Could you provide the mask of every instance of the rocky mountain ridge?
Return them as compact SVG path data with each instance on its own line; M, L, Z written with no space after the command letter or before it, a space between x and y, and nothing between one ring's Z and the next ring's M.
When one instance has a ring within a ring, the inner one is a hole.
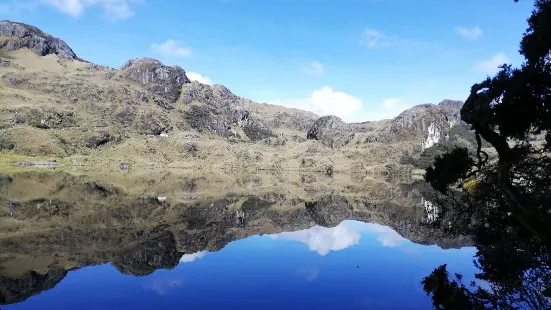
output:
M340 171L351 170L361 166L396 162L403 153L417 154L446 135L450 128L457 123L461 101L444 101L438 105L420 105L407 110L394 119L375 122L347 123L334 116L319 117L310 112L255 102L235 95L223 85L207 85L190 81L183 69L177 66L168 66L153 58L131 59L118 70L83 62L64 41L55 38L32 26L3 20L0 25L0 75L0 146L6 151L18 154L57 156L80 162L84 156L88 165L106 159L132 161L136 166L153 164L186 166L236 166L253 164L265 169L305 169L304 162L313 162L308 168L324 171L329 165Z
M45 33L36 27L21 23L19 23L5 20L0 22L0 37L4 37L6 39L0 40L0 49L10 51L14 51L23 48L27 48L42 56L53 54L57 55L60 59L78 60L82 61L82 59L78 58L72 49L62 40Z

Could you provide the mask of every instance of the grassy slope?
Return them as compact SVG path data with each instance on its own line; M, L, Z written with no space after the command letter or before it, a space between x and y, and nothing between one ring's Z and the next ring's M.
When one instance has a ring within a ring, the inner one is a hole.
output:
M198 133L185 124L181 113L190 107L180 101L175 104L175 109L171 111L165 110L153 103L153 97L138 84L121 76L117 70L94 67L90 64L71 61L61 61L54 56L39 57L30 51L21 50L16 52L5 53L10 63L3 62L0 71L0 138L13 142L15 146L11 153L35 156L51 156L68 159L78 165L85 165L94 169L98 167L117 169L118 161L127 161L143 169L164 167L179 168L235 168L301 170L323 170L330 165L337 171L362 171L365 167L398 160L400 145L391 145L384 143L365 143L369 133L359 133L347 147L339 149L328 148L315 141L305 140L306 133L286 126L273 129L287 143L282 146L268 145L265 141L251 142L246 137L238 139L227 139L208 133ZM239 104L256 118L270 124L277 121L278 113L287 113L298 118L312 117L310 113L278 106L243 101ZM169 137L148 137L146 133L151 128L151 122L163 126L172 126ZM108 132L110 141L106 144L98 147L89 147L88 142L98 138ZM39 129L36 124L46 117L56 126L52 129ZM10 124L16 112L26 120L25 124L14 125ZM195 144L199 151L193 154L188 151L191 144ZM384 123L378 122L374 126L382 127Z

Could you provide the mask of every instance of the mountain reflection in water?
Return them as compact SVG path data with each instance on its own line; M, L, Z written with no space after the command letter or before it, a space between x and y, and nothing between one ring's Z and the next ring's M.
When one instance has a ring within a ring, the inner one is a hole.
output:
M208 184L203 191L200 185L189 186L189 178L170 174L160 177L167 182L148 182L144 178L108 181L106 177L98 178L46 172L10 175L11 181L0 186L2 204L11 207L0 214L0 301L3 309L159 309L177 306L192 309L249 308L336 309L427 309L432 304L420 287L420 280L437 266L446 263L452 271L473 275L472 258L475 250L469 247L470 239L463 236L446 236L424 224L426 214L419 197L412 196L406 188L401 192L389 183L392 199L386 198L387 188L379 188L368 197L357 194L375 186L365 180L365 189L336 191L329 194L307 188L278 191L272 188L273 180L256 181L254 192L246 182L231 180L235 192L222 194L206 189L221 182L199 181ZM146 192L131 184L151 184ZM336 180L331 186L338 189L340 181Z

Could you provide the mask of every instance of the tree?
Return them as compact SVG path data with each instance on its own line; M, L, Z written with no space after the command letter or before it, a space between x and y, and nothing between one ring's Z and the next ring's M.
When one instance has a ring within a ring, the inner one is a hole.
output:
M441 194L440 213L436 225L444 229L474 236L477 246L477 267L482 271L475 276L490 286L489 291L473 283L470 289L463 285L458 277L451 281L444 266L439 267L423 282L426 292L432 296L434 306L438 309L456 309L453 305L459 303L467 305L467 309L551 309L550 293L551 289L551 123L551 0L536 0L534 10L528 20L528 26L520 45L520 52L525 60L518 69L504 63L496 75L472 86L470 95L461 110L461 119L473 128L477 142L477 151L473 159L465 150L455 149L437 158L425 175L426 181ZM488 155L482 149L482 140L486 140L497 153L497 160L490 160ZM462 184L471 184L476 179L476 191L471 191ZM534 136L543 136L542 141L534 141ZM447 302L452 292L455 302ZM454 223L447 226L441 223Z

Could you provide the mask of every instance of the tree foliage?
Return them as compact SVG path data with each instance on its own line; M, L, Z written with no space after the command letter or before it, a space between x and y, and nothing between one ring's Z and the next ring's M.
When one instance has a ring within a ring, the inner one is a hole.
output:
M536 0L534 10L528 20L528 28L524 34L520 46L520 51L525 60L519 68L504 64L496 75L472 86L470 95L461 111L461 119L473 128L478 148L473 155L458 148L439 156L427 171L425 178L440 194L439 206L442 210L436 224L444 229L474 236L477 248L477 266L480 270L476 277L487 285L483 287L475 282L469 288L462 284L460 278L450 279L444 266L439 267L423 281L426 293L431 295L436 309L551 309L551 132L551 0ZM482 149L484 139L497 152L497 160L492 160ZM467 187L459 186L475 180L477 191L469 191ZM543 141L534 141L534 135L544 136Z
M454 183L458 180L466 177L469 170L474 163L473 159L469 156L469 150L465 148L455 148L443 156L436 156L433 166L427 168L426 173L426 178L433 188L441 192L445 192L450 184Z

